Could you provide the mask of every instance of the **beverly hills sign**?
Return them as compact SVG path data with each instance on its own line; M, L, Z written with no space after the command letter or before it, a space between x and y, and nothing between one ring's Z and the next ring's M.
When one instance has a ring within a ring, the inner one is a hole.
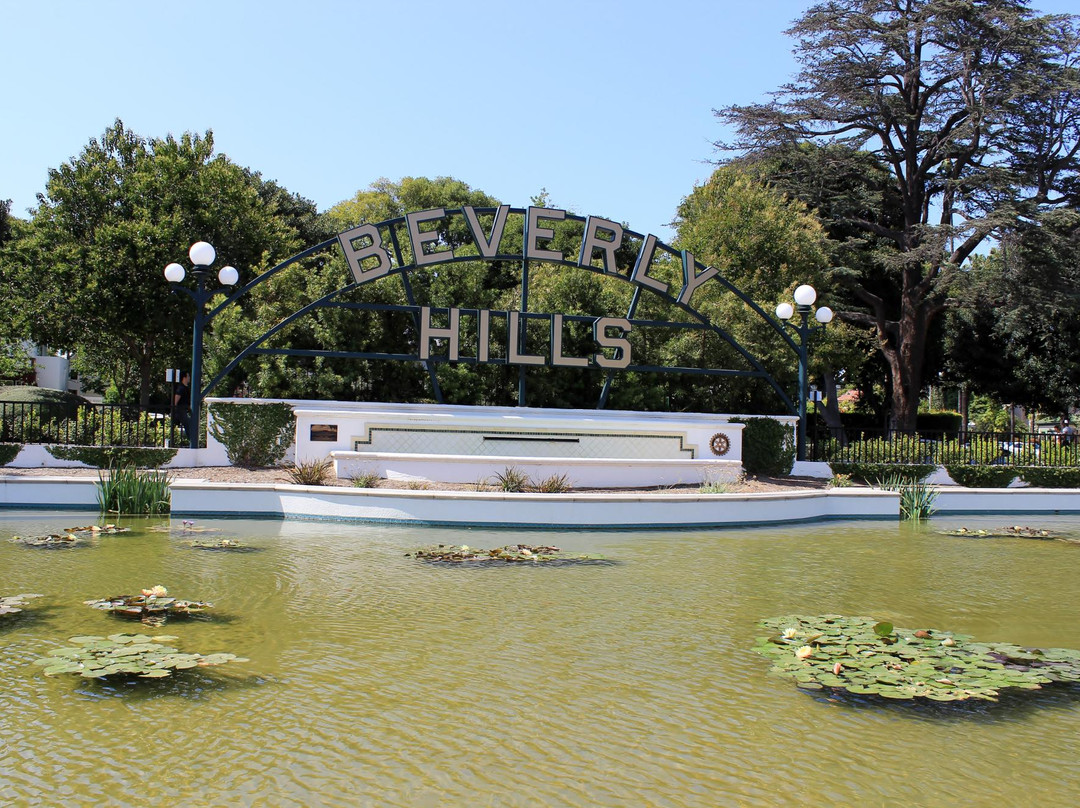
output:
M527 266L532 261L579 267L621 278L692 311L694 292L719 273L715 268L699 266L690 252L681 251L682 283L676 295L667 283L649 274L659 250L673 251L651 234L642 238L633 267L628 272L617 269L616 252L632 236L617 222L594 216L586 217L577 257L569 257L549 245L555 234L552 223L579 218L560 209L531 207L522 212L506 205L478 210L468 205L457 212L439 208L405 214L404 223L413 256L413 267L424 267L464 260L523 260L523 300L527 298ZM632 330L631 313L626 317L598 316L593 321L593 338L599 349L587 356L565 356L563 350L565 314L527 314L529 320L548 319L550 332L548 356L524 352L522 312L450 308L437 310L448 313L446 327L435 326L431 307L419 306L419 360L461 361L460 343L463 312L475 321L477 353L468 361L564 367L596 367L614 370L632 367L632 345L627 337ZM357 286L389 276L402 262L395 235L386 223L361 225L340 234L338 240ZM442 241L438 225L453 216L463 217L477 254L460 255ZM522 213L522 253L511 255L501 251L510 213ZM506 319L508 340L505 357L491 357L491 322L494 317ZM446 352L435 355L431 348L433 340L446 340ZM490 232L485 232L479 215L493 215ZM385 234L389 233L393 243L387 244ZM594 265L598 257L603 268Z
M780 323L712 267L702 266L690 252L673 248L651 235L636 233L611 220L594 216L582 217L560 209L500 207L422 210L380 222L359 225L293 256L261 274L208 314L205 322L291 266L339 245L351 273L348 283L284 317L227 362L201 393L205 396L248 356L261 355L420 362L426 369L435 401L444 402L434 365L443 362L518 366L518 406L527 404L527 371L538 366L603 370L604 377L596 408L604 409L615 375L620 372L668 372L765 380L791 413L795 404L758 359L723 327L693 307L695 295L708 282L742 300L748 316L761 318L794 352L799 349ZM460 307L453 300L446 307L420 304L410 278L417 269L475 262L521 262L519 310L501 311ZM341 350L340 346L295 348L270 346L270 339L297 320L326 308L345 308L359 313L405 314L399 322L408 351ZM529 308L530 267L533 263L592 271L635 287L625 312L592 315L537 312ZM633 333L651 330L695 329L725 342L742 367L674 366L634 355ZM400 278L406 303L345 301L352 289L393 276ZM642 296L649 295L680 311L678 322L636 316ZM521 237L521 248L507 253L503 244ZM574 229L556 237L556 230L563 221ZM577 248L566 253L556 247L563 242ZM580 348L569 354L563 348L572 342ZM622 267L616 259L622 249Z

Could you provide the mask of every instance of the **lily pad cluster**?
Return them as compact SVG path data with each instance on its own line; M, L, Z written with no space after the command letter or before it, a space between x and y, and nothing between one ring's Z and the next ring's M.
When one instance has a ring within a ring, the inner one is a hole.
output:
M140 595L118 595L107 598L84 601L86 605L123 617L139 619L148 624L161 625L169 617L185 617L211 609L213 604L207 602L184 600L168 596L165 586L156 586L150 589L143 589Z
M406 555L430 562L447 562L452 563L475 562L503 562L518 563L527 562L536 563L558 561L581 561L596 560L601 557L585 555L562 556L560 548L546 545L536 546L522 544L508 545L493 549L476 548L465 545L444 545L440 544L423 548Z
M37 536L13 536L11 541L28 547L51 549L80 546L85 543L85 539L93 536L117 534L129 532L130 528L120 527L114 524L94 525L65 528L63 533L57 534L45 534Z
M25 593L23 594L8 596L0 596L0 616L21 612L23 607L27 606L26 600L42 597L42 594L35 594Z
M1055 540L1073 544L1080 544L1080 539L1044 529L1034 528L1023 526L1006 526L1001 528L987 529L971 529L964 527L948 531L938 531L943 535L973 538L1026 538L1042 540Z
M80 536L73 533L66 532L62 534L46 534L35 536L12 536L11 541L22 546L43 549L55 549L81 546L85 544L85 540Z
M131 529L126 527L120 527L114 524L107 524L105 525L93 525L78 527L66 528L65 532L76 534L103 535L109 535L130 532Z
M70 646L52 650L46 658L36 660L35 664L44 666L44 675L75 674L88 678L104 678L112 676L136 676L140 678L164 678L179 670L220 665L230 662L245 662L249 660L230 653L201 654L180 652L177 648L164 644L177 640L174 636L162 635L153 637L142 634L114 634L107 636L80 636L69 638Z
M193 540L187 543L192 549L216 551L239 552L254 552L263 548L254 547L232 539L224 538L216 541Z
M992 529L970 529L963 526L957 529L939 532L943 535L973 537L992 537L996 538L1007 537L1015 537L1045 539L1055 539L1060 535L1044 529L1040 529L1023 526L1009 526Z
M892 624L863 617L793 615L768 619L759 624L770 633L758 639L753 649L773 661L772 671L793 679L800 688L810 690L830 689L893 699L927 699L935 701L961 701L971 699L996 701L1001 691L1009 689L1035 690L1053 683L1080 683L1080 651L1056 648L1024 648L1013 644L976 642L972 637L934 629L897 629Z

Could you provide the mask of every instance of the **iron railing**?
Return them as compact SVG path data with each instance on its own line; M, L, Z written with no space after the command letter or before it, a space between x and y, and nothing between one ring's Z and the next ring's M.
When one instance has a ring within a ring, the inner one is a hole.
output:
M811 433L808 458L817 461L838 461L862 463L894 463L1045 466L1080 466L1080 436L1052 433L1036 433L1015 431L993 432L924 430L917 432L861 429L833 430L818 428Z
M91 446L174 447L187 445L187 440L180 425L173 423L168 414L145 410L135 405L87 404L74 405L65 403L0 401L0 442L26 444L47 444Z

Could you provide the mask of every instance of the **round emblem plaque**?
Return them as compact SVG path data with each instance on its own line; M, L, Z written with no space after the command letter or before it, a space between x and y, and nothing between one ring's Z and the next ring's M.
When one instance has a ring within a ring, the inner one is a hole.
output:
M721 456L725 455L730 450L730 440L725 434L721 433L714 434L710 441L710 447L714 455Z

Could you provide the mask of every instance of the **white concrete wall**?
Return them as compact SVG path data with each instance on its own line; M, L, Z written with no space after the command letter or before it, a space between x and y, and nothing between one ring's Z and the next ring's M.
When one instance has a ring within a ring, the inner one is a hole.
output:
M45 444L26 444L8 466L14 468L90 468L86 464L76 461L61 460L53 457ZM221 466L230 466L223 446L218 445L198 450L178 449L174 458L162 467L167 468L179 468Z
M67 392L70 373L70 360L66 357L53 355L33 356L37 387Z
M861 489L765 494L730 495L676 494L518 494L483 492L447 492L330 488L281 484L246 486L176 481L172 488L173 517L231 515L378 521L471 526L650 528L707 526L737 526L835 518L898 518L899 501L896 493Z
M0 507L10 508L77 509L98 508L96 480L92 478L85 478L41 476L4 476L0 472Z
M345 479L370 472L387 479L453 483L493 483L496 475L512 467L525 474L534 483L556 476L565 475L569 486L575 488L628 488L732 482L742 474L742 464L735 460L688 460L538 457L436 455L336 451L332 453L337 478Z

